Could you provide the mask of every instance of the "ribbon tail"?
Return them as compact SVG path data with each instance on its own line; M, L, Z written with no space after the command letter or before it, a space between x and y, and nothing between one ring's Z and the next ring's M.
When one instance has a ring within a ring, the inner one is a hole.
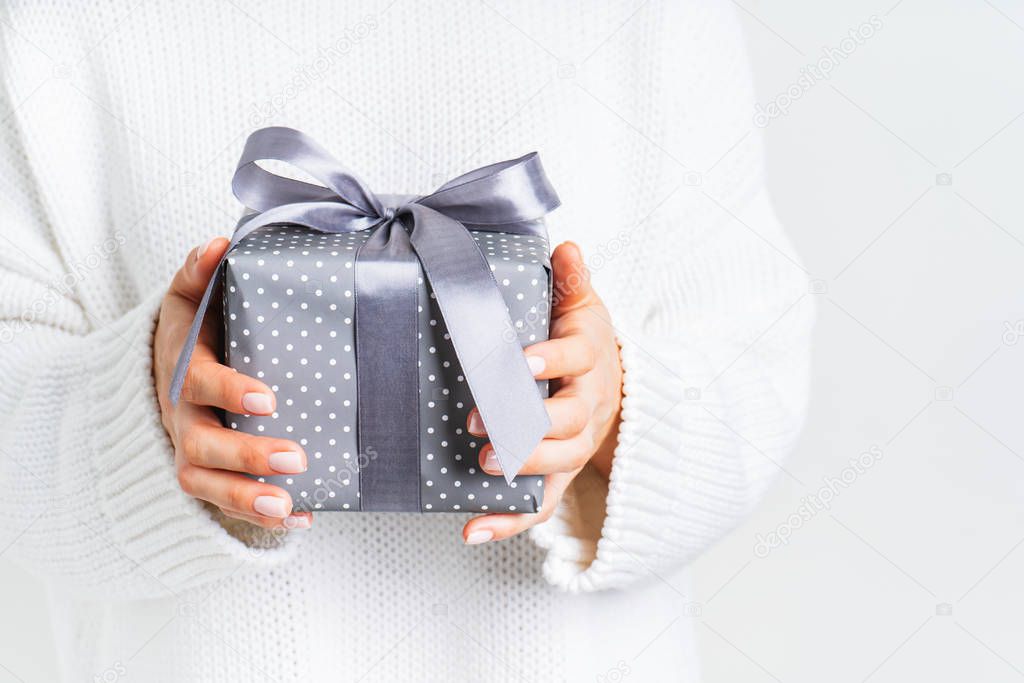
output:
M413 204L406 208L415 220L411 240L434 293L468 384L507 482L511 482L550 428L550 421L535 381L530 371L506 306L487 263L472 237L461 223L422 205Z
M219 282L223 263L234 244L231 245L218 264L201 299L184 344L176 363L170 387L170 400L172 405L177 405L182 390L186 375L211 298Z

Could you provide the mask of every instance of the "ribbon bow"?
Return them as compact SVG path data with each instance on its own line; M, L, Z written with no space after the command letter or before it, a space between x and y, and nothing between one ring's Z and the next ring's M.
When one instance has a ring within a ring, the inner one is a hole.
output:
M450 181L428 196L377 195L305 133L275 126L256 131L248 138L231 184L235 196L255 213L242 218L221 261L248 235L268 225L293 224L328 233L372 232L356 255L355 296L358 433L360 451L374 448L381 457L359 473L362 509L419 511L417 296L420 267L431 286L467 382L507 481L511 481L551 425L516 335L505 334L513 325L492 273L468 230L547 236L542 217L560 204L536 153L477 169ZM219 265L206 289L177 362L170 390L172 404L177 402L206 311L222 270ZM260 160L280 160L306 172L324 186L278 176L257 165Z

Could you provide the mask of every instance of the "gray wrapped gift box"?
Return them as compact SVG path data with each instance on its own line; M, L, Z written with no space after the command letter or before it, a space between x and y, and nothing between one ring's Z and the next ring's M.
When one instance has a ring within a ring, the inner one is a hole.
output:
M370 232L324 233L296 226L271 226L252 233L236 247L224 264L223 296L226 364L267 383L277 394L277 412L271 416L226 414L225 421L232 428L252 434L287 438L299 442L308 454L309 468L304 474L258 478L289 490L296 510L359 511L359 471L388 453L360 452L357 436L357 370L355 361L354 278L356 253ZM478 451L485 441L466 432L467 416L474 404L446 328L428 284L419 278L419 349L420 507L422 512L474 511L507 512L537 512L543 497L543 476L520 476L508 484L501 476L488 475L479 468ZM514 334L523 346L547 339L550 290L548 243L542 237L471 231L495 278L515 328L504 333ZM547 396L547 382L537 382L543 396Z

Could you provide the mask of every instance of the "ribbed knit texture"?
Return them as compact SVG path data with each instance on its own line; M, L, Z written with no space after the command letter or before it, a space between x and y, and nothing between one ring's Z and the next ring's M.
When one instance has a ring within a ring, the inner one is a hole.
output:
M49 579L62 668L71 679L163 681L338 680L609 680L623 661L634 680L695 680L690 621L676 619L691 599L683 568L731 529L757 503L797 435L804 410L811 306L805 275L797 265L765 195L760 141L751 128L753 97L736 17L727 3L369 2L338 3L6 3L0 14L0 510L0 547ZM623 417L610 485L587 470L550 522L508 542L463 548L459 534L465 515L319 514L312 530L277 537L225 520L179 491L153 388L150 348L160 296L188 249L230 229L238 210L228 183L245 134L272 123L300 128L324 143L380 192L425 192L459 172L537 149L565 204L551 219L552 237L579 243L615 322L625 371Z

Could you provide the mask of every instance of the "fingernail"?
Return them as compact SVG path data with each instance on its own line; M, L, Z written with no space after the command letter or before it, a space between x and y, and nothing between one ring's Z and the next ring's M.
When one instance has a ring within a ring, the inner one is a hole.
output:
M487 450L482 467L485 471L492 474L500 474L501 472L500 465L495 452L492 447L492 449Z
M278 518L287 518L290 512L290 507L284 499L274 496L259 496L254 499L253 506L254 510L259 514L269 517Z
M570 246L576 253L577 258L582 261L583 259L582 251L578 244L572 241L566 241L566 244Z
M546 366L544 358L537 356L527 356L526 359L531 372L535 377L543 373Z
M291 474L305 472L306 466L303 458L300 453L292 451L276 452L269 455L268 462L270 468L278 472Z
M479 435L486 435L486 429L479 413L474 411L470 416L469 425L469 431L474 434Z
M283 526L289 529L308 529L312 526L309 517L300 515L290 515L283 520Z
M269 414L273 412L273 402L270 396L262 393L251 392L243 395L242 400L242 408L249 414Z
M482 529L471 532L465 539L464 543L467 545L473 545L485 543L493 539L494 535L492 530Z
M196 258L197 261L200 260L209 248L213 241L218 238L213 238L208 241L198 248Z

